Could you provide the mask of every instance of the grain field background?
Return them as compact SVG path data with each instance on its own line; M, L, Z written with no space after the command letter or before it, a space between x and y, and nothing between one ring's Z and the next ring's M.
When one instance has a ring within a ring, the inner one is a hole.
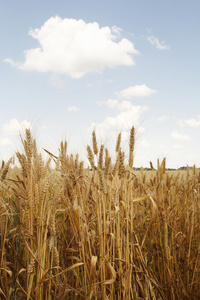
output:
M21 140L24 151L15 153L18 166L13 165L13 158L2 164L0 175L0 299L159 299L200 299L200 242L199 238L200 226L200 171L194 167L183 171L166 171L165 159L154 168L151 162L152 171L133 171L134 151L134 127L130 130L129 153L123 153L120 144L120 133L117 140L115 161L109 155L109 150L97 143L95 131L93 131L91 145L87 145L88 157L91 167L86 169L78 156L68 154L66 141L60 142L59 157L45 149L49 156L48 162L43 160L29 129ZM52 168L51 160L54 164Z

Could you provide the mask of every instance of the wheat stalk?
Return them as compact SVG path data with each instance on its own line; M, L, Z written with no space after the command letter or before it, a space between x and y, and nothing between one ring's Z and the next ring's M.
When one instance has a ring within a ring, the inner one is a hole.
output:
M93 150L95 155L99 154L98 153L98 149L96 135L96 133L93 129L92 136Z

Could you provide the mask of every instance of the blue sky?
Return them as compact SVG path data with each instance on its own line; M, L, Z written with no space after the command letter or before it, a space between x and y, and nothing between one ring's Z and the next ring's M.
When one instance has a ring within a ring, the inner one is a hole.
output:
M1 103L0 118L0 159L7 159L20 149L19 132L23 133L24 128L30 126L38 142L39 149L45 148L56 154L61 140L67 138L70 153L79 153L82 159L86 159L86 145L91 142L91 130L96 129L99 144L104 143L114 155L115 144L118 133L122 132L124 150L128 150L128 134L132 125L136 128L135 166L149 166L150 159L156 165L157 158L167 158L167 167L177 168L184 165L200 165L200 78L199 65L200 41L199 37L200 19L200 1L161 0L93 1L67 1L26 1L0 1L0 99Z

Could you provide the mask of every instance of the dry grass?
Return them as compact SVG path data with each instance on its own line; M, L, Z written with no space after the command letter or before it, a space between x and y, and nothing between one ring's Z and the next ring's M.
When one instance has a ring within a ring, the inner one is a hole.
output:
M61 142L58 157L47 151L50 157L49 161L44 162L30 131L26 130L25 138L21 138L24 149L23 153L16 152L16 156L20 164L19 168L9 169L12 159L2 166L0 172L0 299L7 299L167 299L200 299L200 186L200 172L194 167L192 171L178 172L168 172L165 168L165 160L157 163L157 170L133 172L131 168L133 163L134 139L134 128L131 128L127 166L125 162L125 156L120 147L121 134L118 136L115 161L111 161L108 151L102 144L98 150L95 131L92 136L93 152L90 146L87 147L89 161L93 170L84 170L82 162L76 157L67 154L67 142ZM51 158L56 164L55 170L50 167Z

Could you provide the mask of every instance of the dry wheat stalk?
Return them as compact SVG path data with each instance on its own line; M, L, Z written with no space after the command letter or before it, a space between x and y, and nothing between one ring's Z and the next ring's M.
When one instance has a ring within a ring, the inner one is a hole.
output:
M124 156L124 152L121 151L121 148L119 151L119 173L120 179L125 173L124 157L125 155Z
M74 162L74 166L76 171L78 170L79 160L79 154L76 154L76 157Z
M28 274L29 274L33 273L36 261L37 257L37 250L34 254L34 257L32 257L28 266L27 270Z
M88 159L90 163L92 169L95 169L94 161L94 157L91 149L89 145L87 147Z
M83 175L84 166L84 162L82 160L79 165L78 174L79 176Z
M0 180L3 181L5 179L9 169L11 162L12 164L12 159L11 157L5 165L3 163L3 167L1 171L1 175Z
M100 189L105 195L107 193L104 182L102 172L100 171L98 172L100 183Z
M93 129L92 136L93 150L95 155L99 154L98 153L98 149L96 135L95 129L94 131Z
M19 152L16 152L16 155L18 159L22 169L22 175L25 179L27 177L26 166L26 158L24 154L20 154Z
M56 246L54 246L54 257L56 266L59 266L59 254L58 250Z
M66 156L67 150L67 143L66 139L63 143L63 141L61 141L60 146L60 152L61 156Z
M51 217L50 222L50 229L51 233L55 238L56 234L56 230L55 219L55 215Z
M111 157L107 157L106 162L105 160L105 165L104 176L106 180L108 174L111 163Z
M130 134L129 149L129 167L132 168L133 164L133 155L135 140L135 132L134 125L131 129Z
M99 169L102 169L103 167L103 155L104 145L101 145L99 153L98 166Z
M119 152L118 155L117 155L114 167L112 171L113 176L115 176L116 173L118 169L119 165Z
M118 152L120 150L121 138L121 133L119 133L118 136L117 140L116 147L115 151Z
M150 167L153 171L154 169L153 164L151 160L150 162Z

